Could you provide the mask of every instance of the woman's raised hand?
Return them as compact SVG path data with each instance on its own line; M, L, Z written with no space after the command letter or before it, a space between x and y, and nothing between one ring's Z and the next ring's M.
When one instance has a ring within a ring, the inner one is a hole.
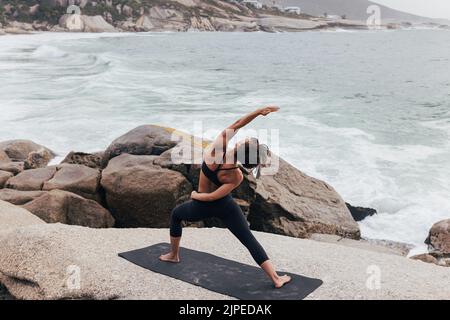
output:
M265 116L273 112L277 112L280 108L277 106L267 106L265 107L264 107L260 109L259 108L259 113L264 116Z

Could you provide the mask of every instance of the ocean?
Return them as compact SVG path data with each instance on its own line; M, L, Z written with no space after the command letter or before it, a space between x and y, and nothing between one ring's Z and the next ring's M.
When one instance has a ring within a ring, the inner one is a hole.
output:
M142 124L161 124L193 133L197 123L210 133L223 128L244 114L262 106L275 104L281 107L280 112L256 120L250 127L256 130L277 129L279 133L279 144L276 149L288 161L307 174L328 181L350 204L375 208L379 213L359 223L365 238L394 240L415 244L420 251L424 249L423 243L432 224L450 216L450 30L398 30L394 31L361 31L282 33L180 33L100 34L54 33L0 36L0 141L10 139L30 139L53 149L61 158L71 150L89 152L105 149L112 140L131 129Z

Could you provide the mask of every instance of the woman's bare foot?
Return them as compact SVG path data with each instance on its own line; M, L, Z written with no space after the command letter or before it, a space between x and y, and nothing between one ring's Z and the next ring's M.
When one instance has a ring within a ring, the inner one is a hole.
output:
M284 276L280 276L276 279L274 281L275 288L280 288L286 284L287 283L291 281L291 277L287 275L282 275Z
M174 254L171 252L168 253L163 255L162 254L159 258L161 261L174 263L178 263L180 261L179 256Z

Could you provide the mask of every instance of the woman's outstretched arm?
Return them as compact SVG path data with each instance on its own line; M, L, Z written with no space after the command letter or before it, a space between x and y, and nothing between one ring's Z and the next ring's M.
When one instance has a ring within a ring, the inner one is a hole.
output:
M217 156L221 158L226 151L226 147L228 143L236 134L238 130L242 128L251 122L260 115L265 116L270 113L278 111L280 107L274 106L268 106L256 110L242 117L229 126L221 132L215 140L210 146L205 154L205 158L208 157L216 158Z

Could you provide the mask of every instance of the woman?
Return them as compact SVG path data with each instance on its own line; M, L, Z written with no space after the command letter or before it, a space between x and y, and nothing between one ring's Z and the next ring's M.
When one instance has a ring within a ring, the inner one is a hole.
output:
M170 231L171 252L160 256L160 260L170 262L179 262L179 248L182 232L182 221L188 221L192 222L211 217L216 217L221 219L227 227L247 248L256 262L265 272L273 282L276 288L280 288L292 279L287 275L279 276L275 270L265 251L252 234L245 218L240 208L231 197L231 192L240 185L243 180L243 175L237 165L238 161L245 168L259 170L260 166L264 165L264 160L269 152L267 147L260 146L257 139L253 138L237 143L233 149L227 149L228 143L238 131L260 115L265 116L270 113L278 111L279 107L270 106L257 110L241 118L222 132L211 145L206 148L203 158L202 170L200 175L198 192L193 191L191 195L192 200L178 206L172 211Z

